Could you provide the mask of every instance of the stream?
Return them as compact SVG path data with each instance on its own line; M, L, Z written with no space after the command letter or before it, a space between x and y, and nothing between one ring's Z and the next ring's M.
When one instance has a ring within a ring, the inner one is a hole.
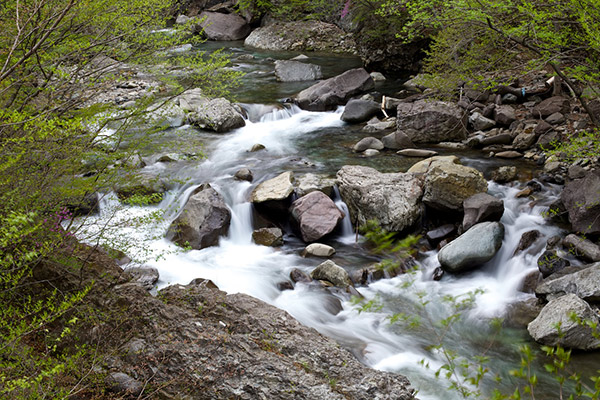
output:
M369 367L406 375L422 399L459 399L458 395L447 389L448 380L436 378L435 372L444 362L443 354L432 348L443 331L438 322L456 312L443 300L446 295L458 297L477 291L472 307L462 311L462 318L445 333L445 347L468 359L484 354L490 358L489 367L493 372L482 383L485 393L496 387L511 393L518 382L507 373L518 367L520 359L518 348L522 343L538 348L524 329L505 328L497 335L492 334L491 319L503 316L509 305L533 297L518 290L525 276L537 268L536 262L544 246L512 256L522 234L537 228L545 240L560 233L560 229L546 223L541 214L559 194L560 187L545 186L538 200L514 198L520 187L489 183L489 193L504 200L505 212L501 220L506 230L502 248L495 258L476 271L457 275L446 274L439 282L432 279L433 270L437 267L436 251L420 253L418 272L378 281L357 289L367 301L377 299L384 305L381 309L361 312L346 294L332 293L299 282L293 290L279 291L278 283L289 280L290 270L298 268L308 273L324 260L299 256L306 244L288 232L281 248L260 247L251 241L255 215L248 199L251 191L259 183L287 171L325 174L333 177L342 166L348 164L368 165L382 172L403 172L420 159L400 157L390 150L370 159L351 152L352 145L365 135L359 125L348 125L339 119L344 107L332 112L307 112L294 106L272 109L272 105L314 83L279 84L274 80L272 58L287 59L299 53L268 53L245 49L241 43L228 43L226 51L231 54L236 69L247 72L237 98L252 117L244 127L225 134L203 132L187 125L167 130L161 140L194 148L205 157L172 163L155 162L144 169L178 180L159 205L144 207L123 207L112 193L103 197L99 216L86 219L81 236L92 235L110 219L115 227L106 231L106 243L125 241L122 248L131 258L157 268L160 274L158 289L173 284L186 284L196 278L210 279L226 293L246 293L286 311L302 323L334 339ZM219 245L201 250L183 251L163 237L168 227L196 186L208 182L222 195L233 214L229 234L221 239ZM350 271L363 268L380 259L367 251L361 237L357 237L347 216L338 232L326 242L337 250L332 261ZM489 159L479 152L436 149L442 155L456 154L465 165L474 166L488 176L491 170L501 165L518 165L522 179L528 179L537 166L523 161ZM322 65L325 79L361 64L357 58L310 54L310 61ZM400 323L391 324L389 318L399 312L419 317L421 323L413 327ZM577 370L598 370L590 355L581 355L575 361ZM253 183L234 180L233 175L244 166L254 173ZM385 94L398 87L399 81L392 80L375 88ZM546 399L555 390L548 378L540 377L540 387L547 387ZM208 52L224 46L220 43L209 43L202 48ZM258 142L267 148L258 152L247 151ZM504 379L500 386L492 379L497 372ZM252 58L234 61L244 54L251 54ZM151 218L158 211L162 213L162 218ZM337 198L337 203L342 209L346 206ZM337 313L339 300L343 309Z

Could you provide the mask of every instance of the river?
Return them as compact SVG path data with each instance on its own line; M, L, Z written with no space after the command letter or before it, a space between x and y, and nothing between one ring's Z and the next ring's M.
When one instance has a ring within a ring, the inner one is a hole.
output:
M505 186L489 182L489 193L504 200L506 210L502 219L506 232L500 253L479 270L459 275L446 274L440 282L432 279L433 270L438 266L435 251L420 253L417 273L377 281L357 290L368 300L378 299L384 308L364 312L344 294L331 293L300 282L293 290L279 291L278 283L289 280L289 272L297 267L308 273L323 260L299 256L305 244L288 232L282 248L272 248L255 245L251 238L254 214L248 198L256 184L286 171L320 173L333 176L345 164L369 165L383 172L405 172L417 159L399 157L393 152L384 152L373 158L363 158L351 151L351 146L363 136L359 126L348 125L340 120L342 107L332 112L310 112L291 106L263 113L278 100L297 92L308 84L278 84L272 73L272 57L288 58L298 53L273 54L247 50L238 42L227 48L234 60L245 53L253 56L234 63L236 68L247 73L237 98L254 118L244 127L225 134L202 132L188 125L168 129L162 140L169 141L176 152L179 143L202 152L205 157L174 163L154 163L144 168L149 172L158 172L178 181L159 205L146 207L122 207L113 194L104 195L99 216L86 220L84 232L92 235L109 220L115 225L105 233L107 243L121 247L133 258L160 271L158 289L174 283L186 284L198 277L212 280L220 289L230 293L246 293L285 310L301 322L336 340L351 351L360 361L373 368L405 374L417 390L419 399L452 399L461 397L448 389L448 380L436 378L435 371L445 363L442 351L432 348L442 335L445 349L456 353L458 358L473 360L475 356L487 355L492 372L483 382L484 399L495 386L510 393L517 383L507 372L519 366L519 345L526 344L538 348L524 329L505 328L496 336L491 326L493 318L503 316L509 305L533 297L518 290L524 276L537 268L536 261L543 248L512 256L523 232L538 228L545 240L560 233L560 229L547 223L541 214L560 192L558 187L546 186L537 202L514 198L520 186ZM208 182L223 195L233 215L229 235L220 239L219 245L201 250L183 251L162 237L194 188ZM347 218L342 229L328 241L337 251L332 260L350 271L362 268L380 259L369 253ZM530 163L489 159L480 153L436 149L443 154L455 154L467 165L473 166L486 173L500 165L517 164L524 176L530 176L537 165ZM326 78L358 65L355 58L312 55L312 61L322 65ZM471 307L461 311L462 317L447 331L438 322L456 313L444 297L459 298L479 290ZM399 312L419 317L421 323L411 327L401 323L391 324L389 318ZM235 181L232 176L243 166L252 169L254 183ZM598 367L589 363L590 357L582 355L575 366L585 370ZM555 390L543 375L539 384L549 389L541 398L550 398ZM393 80L376 89L386 93L399 83ZM267 148L259 152L247 151L258 142ZM211 43L204 50L210 51L223 45ZM493 378L496 373L504 378L500 385ZM534 364L541 377L542 365ZM161 218L152 217L159 210ZM340 300L343 309L337 313Z

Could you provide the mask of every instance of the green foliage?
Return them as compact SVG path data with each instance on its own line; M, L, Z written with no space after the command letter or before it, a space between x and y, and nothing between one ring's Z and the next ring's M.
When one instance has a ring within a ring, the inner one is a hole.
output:
M551 156L555 156L564 161L572 163L580 159L592 158L598 156L600 153L600 131L596 130L591 130L589 131L582 131L571 137L570 137L568 141L557 141L551 143L551 149L543 149Z
M343 5L343 1L339 0L317 0L313 1L303 0L290 0L286 1L276 0L238 0L238 6L241 11L251 11L256 14L269 14L278 19L291 21L300 20L325 20L323 21L333 20L340 15Z

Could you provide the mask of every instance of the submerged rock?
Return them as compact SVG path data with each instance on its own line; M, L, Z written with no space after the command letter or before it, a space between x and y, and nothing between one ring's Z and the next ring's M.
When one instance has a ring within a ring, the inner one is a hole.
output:
M304 81L317 80L322 78L321 66L292 60L279 60L275 62L275 75L278 81L285 82L291 82Z
M484 222L474 226L457 238L442 248L438 254L438 260L443 268L449 272L460 272L473 269L490 260L496 255L501 246L504 235L504 226L498 222Z

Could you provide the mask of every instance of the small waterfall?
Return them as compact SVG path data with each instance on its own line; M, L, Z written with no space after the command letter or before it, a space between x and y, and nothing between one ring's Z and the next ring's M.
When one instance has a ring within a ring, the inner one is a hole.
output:
M334 186L335 199L334 201L336 206L344 213L344 217L340 225L340 237L337 238L338 241L344 244L351 244L357 242L357 235L354 231L353 224L352 224L349 210L345 202L341 198L338 187Z

